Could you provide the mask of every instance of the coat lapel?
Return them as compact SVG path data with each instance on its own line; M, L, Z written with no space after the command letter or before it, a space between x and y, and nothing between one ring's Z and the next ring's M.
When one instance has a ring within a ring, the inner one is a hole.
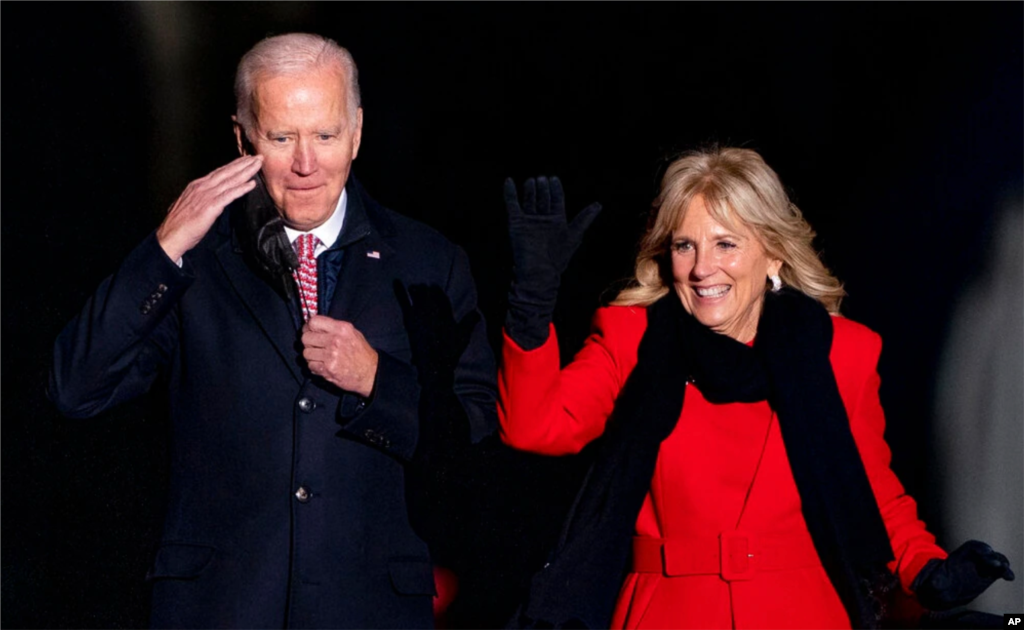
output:
M236 252L231 239L227 239L216 251L216 255L232 286L268 339L275 347L297 382L301 384L304 379L297 359L298 355L295 347L297 334L293 318L284 300L246 264L240 252Z

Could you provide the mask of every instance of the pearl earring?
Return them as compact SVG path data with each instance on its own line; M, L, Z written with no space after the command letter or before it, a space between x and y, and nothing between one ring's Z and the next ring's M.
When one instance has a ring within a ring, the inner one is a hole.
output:
M781 289L783 285L780 277L776 274L769 277L772 283L772 291L777 292Z

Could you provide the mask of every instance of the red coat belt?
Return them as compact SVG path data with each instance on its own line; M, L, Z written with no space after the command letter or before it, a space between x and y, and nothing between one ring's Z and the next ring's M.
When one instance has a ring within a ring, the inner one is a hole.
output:
M758 534L740 531L728 531L720 534L667 539L637 537L633 538L631 571L638 573L659 573L667 577L702 575L719 575L727 581L752 579L756 573L822 566L808 532L789 534Z

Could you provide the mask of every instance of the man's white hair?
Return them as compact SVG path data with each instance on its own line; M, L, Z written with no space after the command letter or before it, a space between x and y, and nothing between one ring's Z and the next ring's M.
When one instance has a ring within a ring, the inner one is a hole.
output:
M304 33L292 33L265 38L259 42L242 57L237 70L235 79L236 119L251 141L254 127L253 101L257 82L268 78L334 66L341 70L347 80L346 96L349 122L353 125L361 102L357 67L349 51L330 39L319 35Z

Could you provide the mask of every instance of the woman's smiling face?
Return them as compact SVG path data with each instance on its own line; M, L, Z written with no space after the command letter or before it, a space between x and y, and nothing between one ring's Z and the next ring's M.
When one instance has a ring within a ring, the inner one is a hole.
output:
M769 258L753 231L740 224L733 230L716 221L707 210L702 195L697 195L691 202L680 225L673 233L670 247L674 286L684 306L699 322L717 332L746 343L754 338L761 311L767 278L779 272L782 262Z

